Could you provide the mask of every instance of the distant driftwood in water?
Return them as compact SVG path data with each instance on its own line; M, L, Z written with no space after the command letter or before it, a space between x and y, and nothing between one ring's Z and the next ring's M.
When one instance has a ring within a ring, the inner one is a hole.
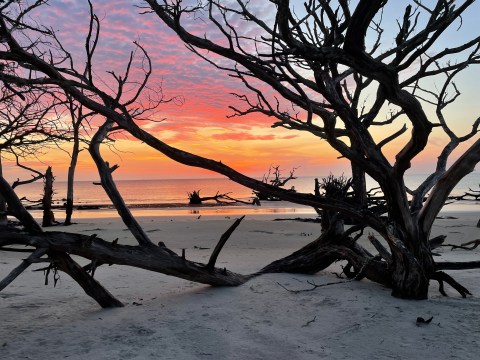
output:
M188 192L189 205L202 205L206 201L214 201L218 204L226 204L224 205L240 203L245 204L252 204L249 202L243 201L229 196L230 193L221 194L218 192L213 196L200 197L200 190L195 190L191 192Z

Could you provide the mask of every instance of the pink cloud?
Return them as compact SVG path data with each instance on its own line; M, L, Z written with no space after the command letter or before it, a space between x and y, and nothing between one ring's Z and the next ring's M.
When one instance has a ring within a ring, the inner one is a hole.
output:
M256 135L248 133L236 132L228 132L230 133L214 134L213 133L212 138L216 140L235 140L239 141L248 140L274 140L275 138L276 137L272 134L266 135Z
M182 107L168 105L163 106L159 109L161 118L167 118L171 124L177 124L182 127L198 128L220 123L224 127L244 125L248 128L254 125L267 126L271 125L272 120L260 115L244 117L225 118L233 112L227 107L232 104L240 108L244 105L229 93L245 93L244 86L240 81L233 79L187 49L181 40L154 15L139 15L139 9L129 5L105 0L94 1L94 9L101 20L101 35L98 48L93 61L96 73L102 79L97 81L97 85L108 91L107 86L101 83L113 84L112 78L106 71L114 71L118 74L123 74L130 53L134 48L133 41L138 39L148 52L153 64L154 71L150 83L153 87L163 84L163 89L167 97L179 95L186 99ZM42 22L59 30L59 37L73 56L80 68L84 67L84 44L88 26L88 8L86 2L72 1L56 1L41 9L39 16ZM217 40L222 36L217 29L208 29L203 21L193 21L192 25L196 31L208 31L209 36ZM265 12L265 5L255 5L254 12ZM143 73L138 70L131 80L138 81ZM194 117L203 120L194 122L186 119ZM272 91L264 87L266 94ZM216 59L224 64L226 60Z

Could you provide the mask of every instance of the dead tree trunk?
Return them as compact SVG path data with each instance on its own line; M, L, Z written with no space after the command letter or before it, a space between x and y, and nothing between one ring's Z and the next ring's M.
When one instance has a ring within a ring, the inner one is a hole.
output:
M66 208L66 216L65 220L64 225L70 225L73 223L71 222L73 211L74 183L76 164L77 166L78 157L80 149L80 143L79 138L78 129L79 128L75 127L74 132L74 142L71 157L70 165L68 171L67 185Z
M2 194L0 194L0 227L5 227L7 224L7 205L5 200ZM0 177L3 177L3 169L1 151L0 152Z
M432 278L435 272L435 264L430 250L428 245L424 245L424 241L420 241L422 245L412 249L407 249L402 243L397 243L397 246L390 246L392 253L392 295L396 297L410 299L428 299L428 292L429 282Z
M42 226L45 227L53 226L55 222L54 214L52 210L53 188L53 183L54 179L51 167L49 166L45 174L44 189L44 195L42 201L43 211L43 215Z

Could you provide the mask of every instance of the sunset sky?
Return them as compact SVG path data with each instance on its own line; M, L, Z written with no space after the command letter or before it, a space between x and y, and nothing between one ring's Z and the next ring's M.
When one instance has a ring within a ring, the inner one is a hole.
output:
M278 165L287 170L298 166L297 174L301 176L348 172L347 161L337 159L338 154L323 141L310 134L270 127L272 121L260 115L226 118L233 112L227 107L236 101L231 92L246 93L241 83L221 72L185 48L182 42L152 14L139 15L140 9L133 7L133 1L94 1L95 11L102 20L99 49L94 60L97 75L108 82L109 76L105 71L112 70L122 72L133 46L132 41L137 40L144 46L153 60L154 70L152 84L162 84L166 97L181 96L183 102L166 104L159 109L156 119L167 119L161 123L151 123L146 125L155 135L169 144L206 157L218 160L252 176L260 176L272 165ZM177 164L129 137L120 136L116 153L104 153L111 163L117 163L121 166L115 173L116 179L211 177L215 174ZM41 23L57 30L58 36L69 51L77 55L82 53L88 22L88 12L86 1L66 0L51 2L49 6L43 7L39 19ZM457 84L463 95L462 99L447 112L452 122L461 134L467 131L480 112L478 104L479 68L474 68L458 79ZM480 3L472 7L459 32L450 34L442 39L439 49L451 46L449 42L457 42L478 36L477 18L480 13ZM45 165L39 164L37 159L30 159L26 163L37 168L52 164L57 179L64 180L68 169L68 155L58 150L52 150L40 158ZM434 131L427 151L414 164L414 172L426 172L431 170L444 142L439 130ZM97 179L96 169L84 150L79 162L77 180ZM402 16L399 6L406 2L393 1L386 11L384 17ZM408 137L404 136L388 149L392 157ZM382 139L388 135L385 128L374 133L376 138ZM6 175L12 179L17 176L17 170L9 168ZM405 122L400 121L387 131L398 130ZM395 24L392 18L387 24Z

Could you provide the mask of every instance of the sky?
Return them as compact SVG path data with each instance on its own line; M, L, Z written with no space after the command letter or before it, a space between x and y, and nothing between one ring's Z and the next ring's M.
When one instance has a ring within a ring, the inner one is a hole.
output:
M297 175L304 176L348 173L349 167L326 142L310 134L279 128L271 128L272 120L259 114L242 117L226 117L232 113L228 105L239 104L231 92L246 93L242 84L189 51L173 32L167 29L154 14L139 15L140 9L132 6L142 1L94 1L95 11L101 19L101 36L98 49L94 59L96 74L110 87L111 81L107 71L122 73L135 40L141 43L152 57L154 74L151 81L154 86L161 86L166 97L178 97L178 101L162 105L154 116L157 120L166 119L162 122L143 124L146 128L168 144L224 163L251 176L260 176L267 171L270 165L279 165L286 171L298 166ZM219 176L213 173L177 164L129 136L119 134L116 151L103 153L108 161L121 166L115 173L116 179L188 178ZM88 24L88 13L86 1L58 0L41 10L37 20L53 28L64 45L76 58L82 65L82 52ZM459 78L458 85L463 93L463 100L452 106L448 113L460 133L467 131L469 126L480 113L476 96L478 89L476 69ZM64 151L50 149L37 159L28 159L23 162L37 168L52 164L57 180L65 180L70 156ZM435 130L425 153L414 162L415 172L431 171L444 141L439 131ZM442 38L440 48L479 34L474 20L480 9L477 3L465 19L461 30ZM86 151L82 151L77 169L77 180L93 180L98 178L95 168ZM390 18L401 14L399 7L403 2L393 1L384 16ZM393 159L395 151L409 138L405 135L392 145L389 153ZM376 130L374 137L380 140L386 136L386 129ZM16 178L19 171L8 167L7 177ZM387 131L398 130L405 122L400 121ZM268 9L260 7L257 11L267 13Z

